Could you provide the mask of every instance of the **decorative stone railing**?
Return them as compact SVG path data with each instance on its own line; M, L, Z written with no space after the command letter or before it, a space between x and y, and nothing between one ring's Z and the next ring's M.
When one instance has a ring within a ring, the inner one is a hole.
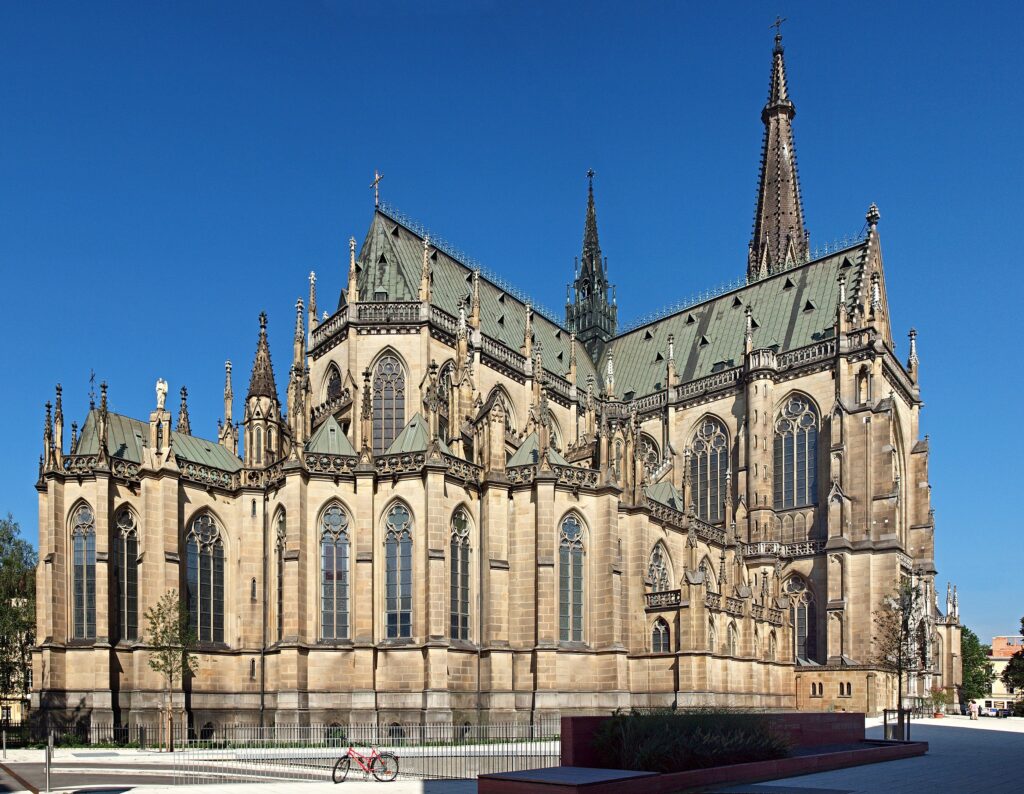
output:
M721 597L720 593L706 592L704 601L705 605L708 609L719 610L721 606Z
M751 605L751 614L752 618L759 621L763 621L765 618L765 608L763 604L755 603Z
M426 456L424 452L416 452L397 455L383 456L375 459L375 468L378 476L392 476L412 472L417 472L422 469L426 461Z
M532 483L535 477L536 467L533 463L527 465L511 467L506 468L506 477L511 483L519 485Z
M267 487L276 484L284 479L284 472L282 463L278 463L265 469L243 469L239 474L239 482L242 487Z
M645 610L651 610L666 609L676 607L681 604L681 589L653 592L645 594Z
M465 482L479 483L482 477L483 470L482 467L465 460L452 455L445 454L441 456L448 466L448 473L453 476Z
M744 544L743 551L745 557L770 556L776 556L790 558L809 556L820 553L824 550L825 541L819 540L812 540L785 544L773 541L766 541Z
M575 466L553 465L552 468L556 475L558 484L590 488L597 487L599 480L599 471Z
M140 470L139 465L133 462L116 458L111 461L110 468L112 475L125 480L134 481L140 480Z
M358 458L351 456L316 454L306 454L304 460L306 468L310 472L326 474L352 474L358 462Z
M832 339L782 353L777 356L777 369L786 369L832 358L836 352L836 341Z
M567 401L570 400L570 394L571 384L567 379L551 373L545 370L545 384L551 392Z
M783 612L780 608L768 607L768 621L774 625L781 625L783 621Z
M418 301L391 301L389 302L360 302L355 304L357 320L361 323L400 324L420 322L420 311L422 304Z
M655 393L642 397L633 401L632 405L639 414L646 414L665 407L667 400L667 392L660 391Z
M682 529L686 528L686 515L683 513L661 503L645 497L645 505L654 517L658 519Z
M743 599L732 597L726 597L725 602L725 610L730 614L737 616L742 616L744 611L743 606Z
M431 305L430 310L430 319L433 324L445 331L453 335L457 334L458 328L458 319L436 306Z
M61 467L64 472L70 474L81 474L92 473L99 464L98 455L69 455L62 458Z
M223 488L229 490L233 490L237 488L240 482L238 473L232 473L188 461L179 461L181 478L187 480L205 485Z
M352 396L350 388L345 388L341 394L314 407L312 413L312 423L317 426L327 415L331 415L343 408L349 406L352 402Z
M706 523L695 516L688 516L689 520L694 526L698 536L707 541L716 543L721 546L725 546L726 538L725 530Z
M740 381L742 374L742 369L738 367L726 370L677 386L675 390L675 400L683 400L717 390L734 386Z
M519 373L525 373L526 364L526 360L524 356L508 348L487 336L481 336L481 349L483 353L495 360L508 366Z

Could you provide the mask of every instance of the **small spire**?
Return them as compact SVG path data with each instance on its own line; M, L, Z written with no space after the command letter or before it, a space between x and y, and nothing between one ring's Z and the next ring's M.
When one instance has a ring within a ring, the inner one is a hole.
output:
M379 207L380 203L380 196L379 185L384 176L376 168L374 174L374 178L370 185L374 192L375 207Z
M95 410L95 373L93 369L90 369L89 384L89 405L90 411Z
M265 312L261 312L259 316L259 337L247 397L264 396L276 399L277 393L267 336L267 316Z
M464 301L459 301L459 313L457 331L458 338L464 338L467 333L466 310Z
M480 280L480 270L478 268L473 270L472 277L472 296L470 314L470 323L475 329L479 329L480 325L480 312L481 308L480 301L480 292L479 288Z
M532 306L528 301L525 306L525 313L524 336L523 348L524 354L527 359L532 359Z
M56 389L54 420L54 446L59 459L63 454L63 423L62 400L62 386L58 382Z
M674 334L670 334L668 337L668 360L672 362L675 360L674 353Z
M190 424L187 402L187 388L183 385L180 390L180 406L177 427L177 432L187 435L191 435Z
M609 398L614 399L615 395L614 361L613 353L610 349L607 362L605 384L607 394Z
M430 244L429 235L423 238L422 247L422 256L421 273L419 293L419 300L427 302L431 301L431 278L430 255Z
M870 231L874 232L880 219L880 213L876 204L872 203L868 209L865 218Z
M840 308L845 308L847 298L846 295L846 274L840 273L838 278L839 290L839 297L838 301Z
M752 309L750 305L745 306L745 323L744 346L745 351L749 353L753 351L753 326Z
M311 270L309 276L309 302L308 311L309 333L309 339L310 347L312 344L312 334L317 326L316 291L316 272Z
M355 303L359 301L359 296L357 272L356 261L356 240L353 235L349 240L349 270L348 275L347 298L350 304Z
M75 449L77 445L78 435L78 426L77 422L72 422L71 429L71 453L74 454Z
M232 422L232 403L233 399L232 382L232 364L230 360L225 360L225 384L223 396L224 400L224 421L226 426L230 427Z
M880 284L880 278L879 273L876 271L871 274L871 310L873 316L877 314L881 307Z
M917 350L917 329L911 328L909 332L909 353L907 367L912 377L916 379L919 362Z
M293 366L297 367L301 369L304 356L303 344L304 336L303 320L304 310L304 305L302 299L298 298L296 302L296 317L295 332L293 346Z
M48 452L52 444L52 417L51 413L52 409L52 403L48 400L45 404L44 440L44 450Z
M108 386L106 381L102 381L100 385L101 392L101 396L100 409L103 414L106 414L108 409L107 402L107 398Z

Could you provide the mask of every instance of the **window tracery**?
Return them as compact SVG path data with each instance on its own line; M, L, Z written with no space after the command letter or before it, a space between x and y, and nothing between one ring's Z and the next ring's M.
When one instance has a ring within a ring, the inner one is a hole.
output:
M406 374L401 362L393 355L386 355L379 360L374 369L372 387L372 410L373 454L382 455L392 444L405 425L405 400Z
M450 630L452 639L469 640L469 633L470 563L469 520L465 510L459 508L452 516L450 542Z
M651 649L653 653L666 653L670 652L670 630L667 622L662 618L658 618L654 623L652 627L651 642Z
M690 479L693 491L693 501L699 517L709 523L718 523L724 521L724 505L726 493L726 476L728 469L728 441L723 424L717 419L708 417L700 424L693 438L690 462Z
M347 514L340 504L334 503L327 507L322 514L320 524L321 562L321 638L327 641L344 640L349 638L349 590L350 562L349 521Z
M663 543L657 542L650 553L647 575L654 592L666 591L673 588L667 558L667 552Z
M83 504L75 510L72 520L73 569L72 574L73 608L73 638L78 639L96 639L96 585L95 518L90 506Z
M817 453L819 418L816 410L809 400L801 395L793 395L787 401L776 422L774 445L774 500L776 510L817 504Z
M564 518L560 526L559 541L559 615L560 641L583 642L584 586L584 572L585 550L582 525L575 515L570 514Z
M793 576L786 582L785 591L791 600L790 614L794 640L794 659L808 661L816 661L816 613L813 595L805 579L799 576Z
M219 530L212 516L206 512L193 520L186 538L186 593L189 612L190 626L199 642L223 643L224 639L224 549Z
M396 503L388 512L385 523L386 633L387 638L411 638L412 583L412 517L407 507L401 503Z
M126 506L118 512L115 518L116 533L113 545L113 560L116 571L115 579L117 586L119 640L138 640L138 530L135 515Z

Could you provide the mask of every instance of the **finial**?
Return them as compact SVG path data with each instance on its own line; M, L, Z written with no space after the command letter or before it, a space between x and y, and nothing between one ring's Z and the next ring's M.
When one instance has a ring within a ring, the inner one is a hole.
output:
M78 426L77 422L72 422L71 429L72 430L71 437L71 447L72 453L77 445L78 430Z
M90 369L89 384L90 384L89 393L89 402L90 410L95 409L95 373L93 369Z
M295 305L297 314L295 336L296 341L301 341L303 336L303 324L304 304L302 299L298 298Z
M774 52L781 53L783 50L781 42L782 42L781 27L783 23L787 21L786 18L782 18L781 16L777 16L775 22L769 27L774 27L776 31Z
M324 310L322 314L322 318L321 319L322 321L326 321L329 317L328 311Z
M309 274L309 296L308 315L310 327L310 335L317 325L316 298L316 272L311 270Z
M370 185L374 192L375 207L379 207L380 203L379 185L384 176L375 168L374 174L374 178Z
M871 274L871 307L873 312L877 312L880 307L881 300L880 295L880 280L879 273L876 271Z
M100 385L101 392L101 396L100 409L105 413L107 410L107 395L108 385L106 381L102 381Z
M596 173L592 168L587 170L587 174L589 189L591 192L593 189L593 179Z
M59 382L56 386L56 400L55 407L56 413L60 414L62 411L62 386Z
M350 236L349 241L350 259L350 263L354 263L355 258L356 240L354 236Z
M50 401L45 402L45 423L44 427L46 438L49 439L52 429L52 419L51 415L52 405Z
M917 332L915 328L911 328L908 335L909 337L909 345L908 368L912 370L916 368L919 362L917 351Z
M674 361L674 334L670 334L668 337L668 361Z
M187 402L187 388L183 385L180 390L180 400L181 400L178 419L177 432L191 436L190 423Z
M869 207L866 216L867 223L871 231L874 231L880 219L880 213L876 204L872 203Z
M846 300L846 276L844 273L840 273L838 278L839 290L839 303L845 306Z
M261 311L259 315L259 320L260 332L265 333L267 326L267 316L265 311Z

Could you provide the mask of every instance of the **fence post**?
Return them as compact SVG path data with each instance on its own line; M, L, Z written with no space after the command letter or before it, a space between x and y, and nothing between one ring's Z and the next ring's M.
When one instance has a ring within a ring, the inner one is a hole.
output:
M7 758L7 733L5 728L3 731L3 759L6 760Z
M50 790L51 762L52 758L54 735L52 730L48 733L48 738L45 750L45 775L46 793L49 794Z

